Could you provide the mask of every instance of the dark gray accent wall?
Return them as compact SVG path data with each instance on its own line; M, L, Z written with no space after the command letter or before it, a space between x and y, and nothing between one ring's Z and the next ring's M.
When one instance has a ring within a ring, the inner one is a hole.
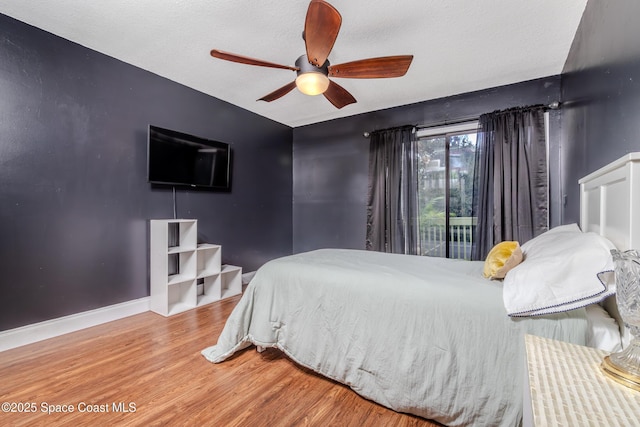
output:
M366 207L368 172L369 140L363 137L363 133L406 124L427 125L451 123L462 119L475 118L484 113L512 107L552 103L560 98L560 75L531 81L358 115L296 128L293 132L293 150L294 154L293 175L293 251L300 252L325 247L364 249L366 229ZM557 152L560 128L560 113L552 110L550 119L551 224L558 224L559 196L562 192L555 184L559 168Z
M579 222L579 193L578 180L585 175L630 152L640 151L640 27L637 22L640 12L640 2L636 0L589 0L575 37L563 71L562 80L563 120L561 143L562 180L566 189L566 204L563 210L563 223Z
M234 154L232 192L225 193L176 189L178 217L199 219L199 240L223 245L222 260L250 270L275 257L292 253L292 129L191 89L60 38L0 14L0 331L135 299L149 295L148 268L148 219L173 217L172 189L152 187L146 181L147 126L151 124L230 143Z

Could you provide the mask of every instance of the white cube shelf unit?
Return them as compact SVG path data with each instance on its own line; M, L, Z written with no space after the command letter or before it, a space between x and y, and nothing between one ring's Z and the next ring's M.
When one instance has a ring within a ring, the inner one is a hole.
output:
M150 307L152 311L167 316L242 293L242 267L221 264L222 246L214 244L197 244L197 220L187 219L170 219L166 220L150 220Z

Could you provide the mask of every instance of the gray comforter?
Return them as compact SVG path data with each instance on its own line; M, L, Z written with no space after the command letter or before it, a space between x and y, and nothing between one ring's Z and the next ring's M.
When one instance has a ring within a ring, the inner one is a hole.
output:
M203 350L203 355L212 362L221 362L237 351L253 344L265 347L277 347L298 363L348 386L361 395L399 412L407 412L451 426L470 425L517 425L521 422L524 367L524 334L528 333L585 345L587 330L587 320L583 309L543 317L513 319L507 316L503 303L501 283L482 278L483 263L355 250L324 249L272 260L260 268L228 320L215 346Z

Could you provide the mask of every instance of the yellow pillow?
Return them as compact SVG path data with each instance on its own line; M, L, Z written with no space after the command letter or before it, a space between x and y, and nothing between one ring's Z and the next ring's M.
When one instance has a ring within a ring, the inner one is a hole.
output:
M518 242L516 241L504 241L494 246L487 256L485 261L483 274L485 278L494 279L502 279L506 276L507 272L523 261L523 254Z

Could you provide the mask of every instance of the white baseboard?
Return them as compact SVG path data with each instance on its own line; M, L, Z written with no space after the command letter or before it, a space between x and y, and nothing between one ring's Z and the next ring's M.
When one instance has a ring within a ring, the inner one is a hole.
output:
M129 316L149 311L149 297L142 298L71 315L45 321L5 331L0 332L0 351L3 351L40 341L108 322L121 319Z
M253 272L247 272L243 274L242 275L242 281L243 285L247 284L252 280L254 275L255 275L256 271L251 271Z

